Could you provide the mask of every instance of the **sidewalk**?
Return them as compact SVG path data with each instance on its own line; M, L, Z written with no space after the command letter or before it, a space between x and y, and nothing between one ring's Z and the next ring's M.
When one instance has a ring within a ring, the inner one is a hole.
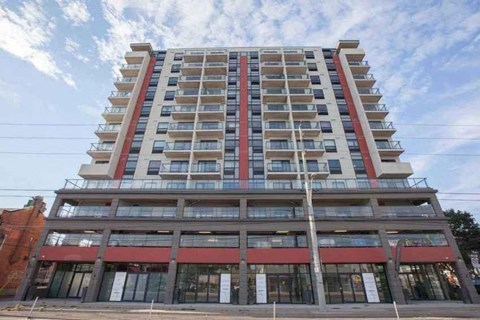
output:
M148 319L150 304L146 303L104 303L100 302L94 303L81 303L77 300L58 299L39 300L32 315L34 319ZM151 319L219 319L253 319L258 318L273 319L273 305L250 305L246 306L213 304L184 304L174 305L154 304ZM306 305L280 305L276 305L276 317L284 319L326 318L331 319L356 319L360 318L387 319L396 319L394 308L392 304L354 304L328 305L326 311L320 312L316 306ZM431 303L420 303L398 306L399 315L401 319L413 318L444 319L460 318L465 319L480 319L480 305L475 305L459 303L451 303L433 302ZM0 319L21 319L28 315L32 301L24 301L20 303L11 301L0 301Z

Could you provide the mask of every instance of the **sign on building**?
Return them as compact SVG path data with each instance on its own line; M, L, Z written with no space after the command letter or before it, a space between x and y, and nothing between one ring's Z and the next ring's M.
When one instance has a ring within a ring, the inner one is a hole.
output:
M230 303L231 291L231 275L229 274L221 274L220 281L220 303Z
M369 303L372 302L380 302L374 274L372 273L362 273L362 276L366 294L367 300Z

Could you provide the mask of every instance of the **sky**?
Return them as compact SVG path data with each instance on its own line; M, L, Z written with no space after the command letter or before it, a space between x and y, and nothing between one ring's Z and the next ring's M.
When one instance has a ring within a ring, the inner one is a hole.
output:
M16 1L0 0L0 207L20 207L34 194L44 195L50 206L54 195L53 190L61 188L66 178L76 178L80 163L90 163L86 151L96 140L92 130L103 120L100 114L109 105L107 97L114 88L113 82L131 42L151 42L154 48L229 46L311 46L334 47L338 39L358 39L369 63L390 113L389 118L398 129L394 139L399 140L406 151L401 159L412 163L415 177L427 177L429 185L439 190L438 196L444 209L470 210L480 222L480 20L480 1L335 1L305 0L296 1L252 0L215 1L211 0L149 1L122 0L102 1L69 0L45 1L38 0ZM32 125L54 123L64 126Z

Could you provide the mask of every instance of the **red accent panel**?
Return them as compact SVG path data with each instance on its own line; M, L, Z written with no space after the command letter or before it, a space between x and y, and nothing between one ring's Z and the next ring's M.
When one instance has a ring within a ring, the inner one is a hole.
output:
M239 176L240 180L249 180L248 152L248 76L248 72L247 57L243 55L240 59L240 109L239 136Z
M125 139L119 159L114 176L114 179L121 179L123 175L125 168L126 163L133 139L138 121L140 117L142 105L143 105L147 90L149 85L150 79L154 69L156 59L150 57L150 59L138 97L132 117L129 125Z
M382 263L387 261L387 260L383 247L375 247L373 248L323 248L319 249L319 252L322 263Z
M431 262L455 262L456 258L454 253L451 247L403 247L401 254L401 263L408 263ZM392 247L392 254L394 258L396 254L396 247Z
M56 261L89 262L93 262L97 259L98 247L85 247L53 246L43 246L40 250L38 256L38 260L51 261Z
M105 252L103 260L107 262L133 262L156 263L168 263L170 260L171 249L169 248L132 247L108 247Z
M351 117L354 130L358 141L360 152L362 156L365 166L367 176L369 179L373 179L377 178L367 143L366 142L364 133L355 107L349 86L344 73L342 65L338 56L334 56L333 59L339 78L342 89L344 93L346 103Z
M309 263L310 261L309 249L305 248L274 248L270 249L247 249L247 263L258 263L262 264L279 263Z
M240 250L233 248L180 248L177 255L177 261L180 263L234 263L236 264L240 262Z

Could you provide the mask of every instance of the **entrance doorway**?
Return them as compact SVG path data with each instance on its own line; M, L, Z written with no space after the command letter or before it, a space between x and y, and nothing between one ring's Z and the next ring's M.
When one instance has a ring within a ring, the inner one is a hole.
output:
M438 273L437 273L433 264L419 264L417 265L401 265L400 268L399 277L405 294L408 299L415 300L445 300L446 298L443 290L442 289L441 281Z
M82 290L84 287L88 287L90 280L93 267L93 264L80 264L58 263L55 273L49 287L47 296L50 298L80 298L82 294Z

